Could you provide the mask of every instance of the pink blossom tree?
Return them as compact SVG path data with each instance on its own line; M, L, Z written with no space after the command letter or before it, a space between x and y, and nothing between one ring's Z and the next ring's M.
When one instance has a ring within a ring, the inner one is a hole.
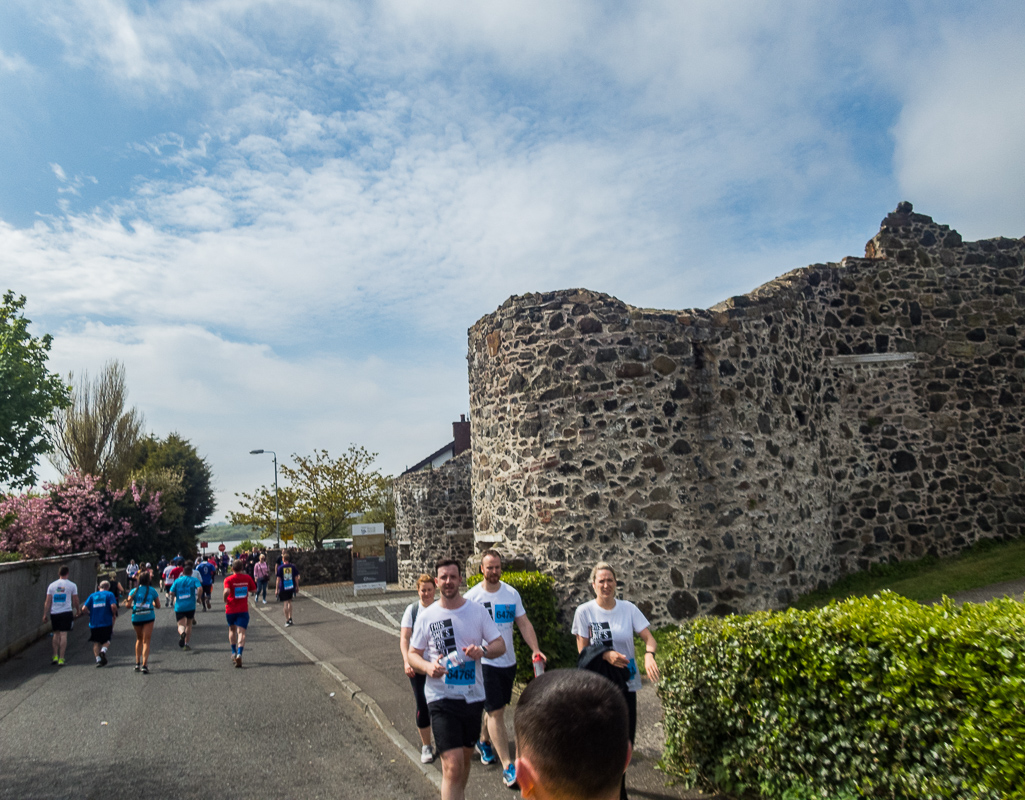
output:
M159 493L150 493L134 482L126 489L115 489L101 479L75 471L67 475L62 483L44 485L47 494L29 494L7 498L0 505L0 519L9 515L13 518L7 528L0 532L0 549L17 552L26 557L32 558L96 550L104 560L115 557L141 533L159 533L158 526L161 511Z

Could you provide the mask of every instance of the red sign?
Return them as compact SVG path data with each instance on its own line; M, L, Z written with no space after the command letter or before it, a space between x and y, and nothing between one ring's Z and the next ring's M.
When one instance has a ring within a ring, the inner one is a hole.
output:
M200 542L200 547L205 550L208 546L208 542Z
M223 552L227 549L226 548L225 544L221 543L218 548L220 550L219 551Z

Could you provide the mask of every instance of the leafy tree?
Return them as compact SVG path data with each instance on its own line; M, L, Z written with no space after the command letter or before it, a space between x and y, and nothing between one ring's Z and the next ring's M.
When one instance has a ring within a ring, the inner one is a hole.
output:
M10 497L0 503L0 516L13 515L14 521L0 532L0 550L20 553L27 558L35 558L96 550L104 561L122 556L142 530L157 529L160 513L159 494L149 492L134 482L124 489L117 488L95 476L73 471L59 484L44 484L45 493L32 493Z
M251 552L260 548L260 544L261 543L247 539L241 542L232 548L231 552L233 556L238 557L243 552Z
M299 544L322 549L324 540L343 536L356 518L379 502L386 482L379 472L370 468L376 456L362 447L352 445L338 459L332 459L326 450L315 451L311 456L292 455L296 466L281 465L280 474L287 485L279 486L278 497L282 534L293 533ZM242 511L229 514L232 524L253 525L274 535L274 488L263 486L252 494L240 493Z
M369 509L355 521L363 524L384 523L386 531L395 531L395 511L393 487L393 478L389 476L381 479L378 493Z
M51 446L45 431L56 411L69 404L68 388L57 375L49 373L45 366L53 337L47 334L40 338L31 337L27 329L30 322L22 313L27 299L22 295L16 299L13 292L7 291L0 305L0 484L18 487L33 485L36 479L35 470L39 455L47 453Z
M170 434L163 440L151 436L142 440L136 450L134 478L162 490L162 522L168 532L164 545L175 551L193 552L208 520L215 508L211 468L189 441L175 432ZM177 477L177 487L173 489L174 477Z
M87 373L83 373L72 389L71 403L57 412L51 429L55 448L50 457L51 462L63 475L75 470L85 474L101 476L118 487L127 486L133 469L144 423L142 415L133 407L128 409L124 366L119 361L109 361L95 381L90 381ZM68 377L74 381L73 374Z

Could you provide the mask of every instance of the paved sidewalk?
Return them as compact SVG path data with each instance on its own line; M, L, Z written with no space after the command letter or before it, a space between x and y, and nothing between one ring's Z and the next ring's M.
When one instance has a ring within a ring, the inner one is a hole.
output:
M398 647L399 621L405 607L416 598L416 592L391 590L385 593L352 595L352 584L331 584L304 587L294 611L295 626L280 630L308 653L307 657L336 676L338 680L377 724L418 764L420 745L414 719L414 703L410 683L403 671ZM626 776L631 797L657 800L709 797L667 784L666 776L654 768L662 747L660 708L653 686L646 682L638 698L637 752ZM485 766L475 762L466 794L473 799L508 798L520 795L503 787L499 766ZM260 612L280 627L285 623L278 603L258 604ZM425 768L426 776L440 786L440 761ZM513 707L505 713L512 741Z

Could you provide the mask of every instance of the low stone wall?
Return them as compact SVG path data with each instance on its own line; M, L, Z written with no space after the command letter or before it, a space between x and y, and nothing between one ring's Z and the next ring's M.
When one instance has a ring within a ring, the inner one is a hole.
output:
M300 589L303 584L315 584L352 581L351 553L346 549L302 550L291 551L291 561L298 567L300 574ZM269 586L269 591L273 591L275 566L281 550L267 550L267 561L270 566L272 580Z
M418 576L423 572L433 575L435 562L444 557L456 558L465 564L474 552L473 519L471 505L469 452L465 452L437 468L406 474L394 479L394 489L396 520L396 535L398 546L399 585L405 588L413 587Z
M51 632L50 621L41 624L48 585L58 579L60 566L67 565L70 569L69 579L78 586L80 601L84 601L95 589L99 559L95 553L73 555L0 564L0 663L9 658Z

